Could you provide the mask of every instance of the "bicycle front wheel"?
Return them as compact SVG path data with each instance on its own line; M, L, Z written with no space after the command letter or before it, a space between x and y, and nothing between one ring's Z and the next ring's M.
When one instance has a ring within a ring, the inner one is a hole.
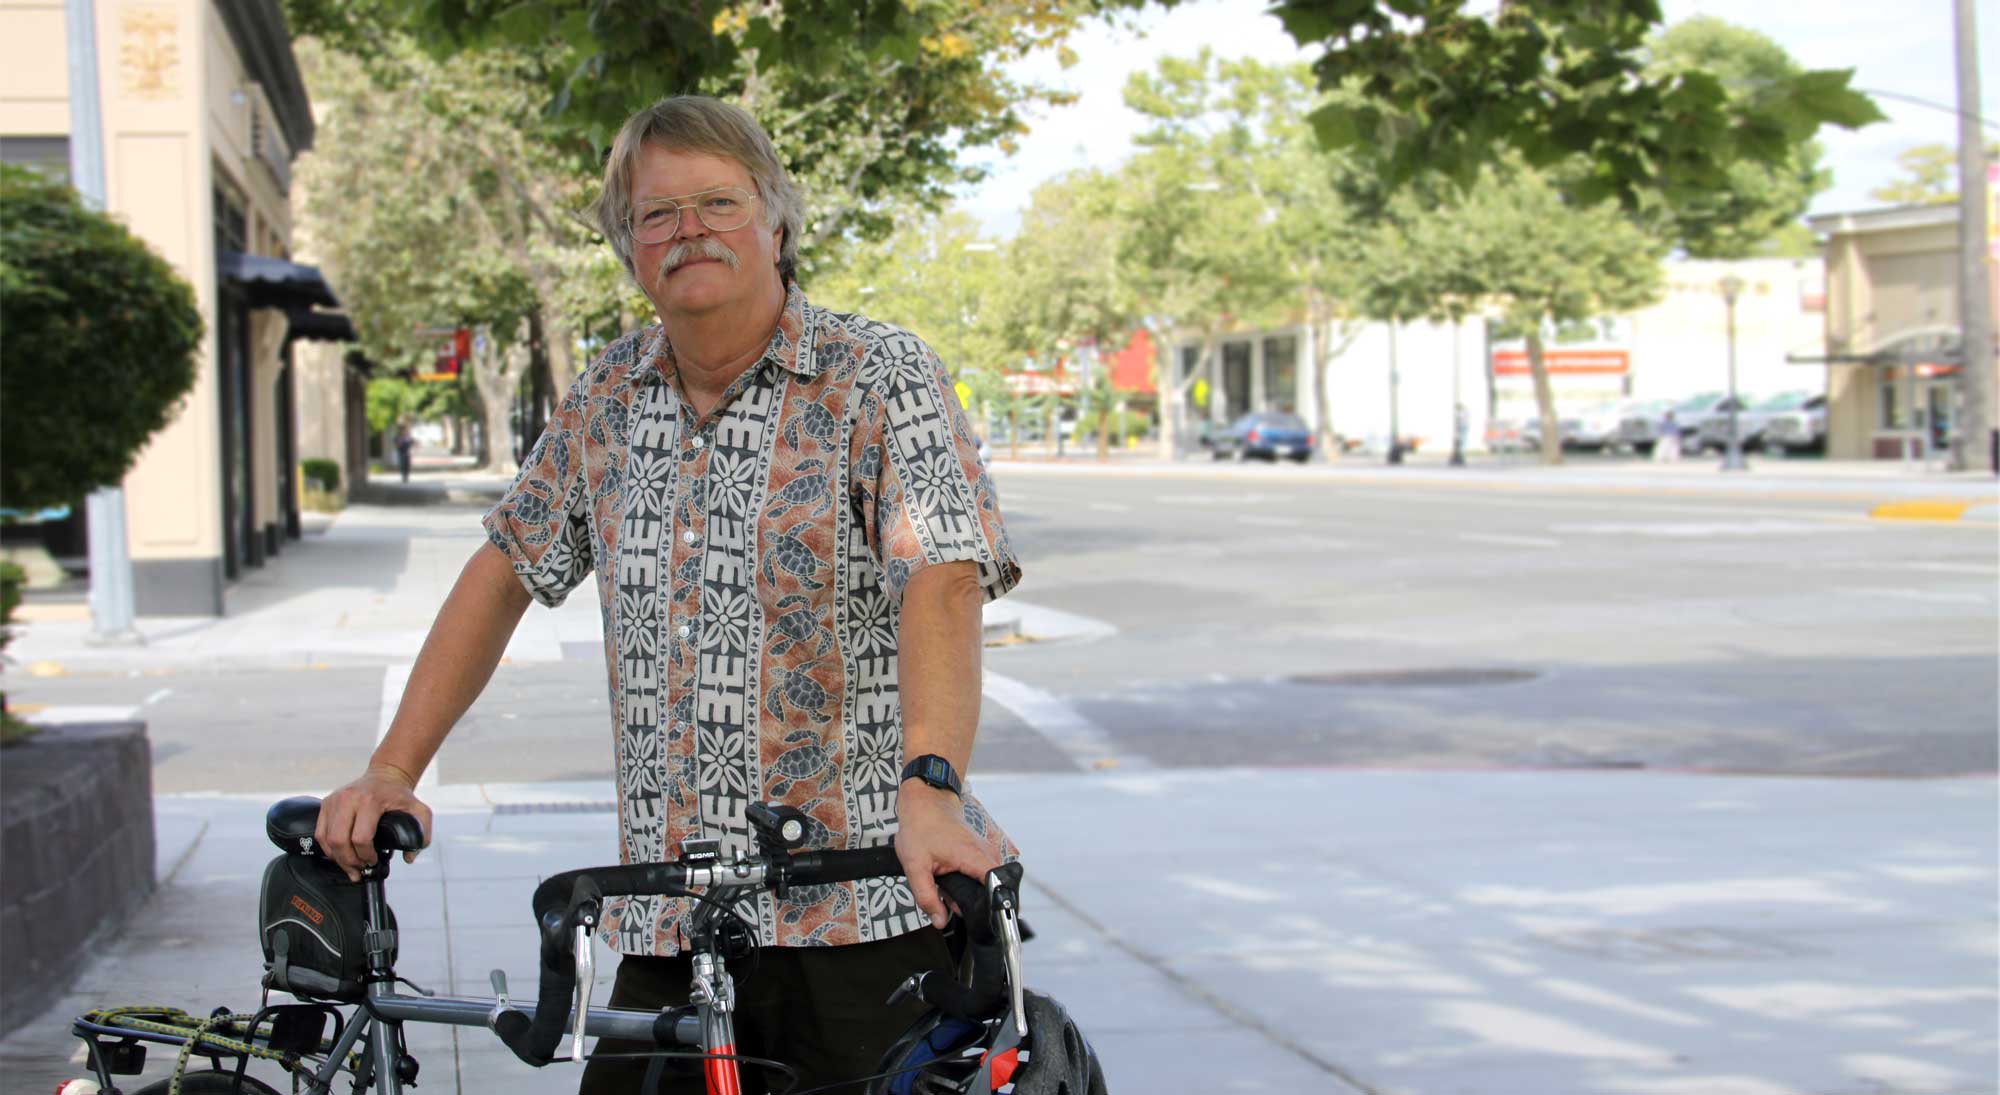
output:
M244 1075L239 1082L233 1071L204 1070L186 1074L180 1084L179 1095L282 1095L276 1089L252 1076ZM130 1095L170 1095L172 1079L162 1079L135 1091Z

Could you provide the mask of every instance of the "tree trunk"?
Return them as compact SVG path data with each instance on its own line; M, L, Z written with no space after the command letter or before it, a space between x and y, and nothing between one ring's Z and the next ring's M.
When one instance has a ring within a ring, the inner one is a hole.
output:
M475 382L480 398L483 426L481 471L510 476L518 473L519 465L513 458L514 436L509 416L515 392L533 357L525 322L514 342L502 351L490 331L482 331L485 352L475 352L473 364Z
M1563 461L1559 421L1556 412L1551 379L1548 373L1538 324L1527 335L1526 344L1535 391L1541 429L1541 454L1544 465L1560 465Z
M1009 429L1009 437L1010 459L1019 460L1019 408L1016 404L1008 406L1007 417Z
M1314 360L1310 363L1314 405L1320 450L1328 460L1338 459L1344 454L1331 422L1331 402L1327 392L1328 375L1332 361L1353 345L1363 328L1358 324L1339 324L1327 308L1326 313L1314 319ZM1333 345L1336 332L1340 335L1338 345Z

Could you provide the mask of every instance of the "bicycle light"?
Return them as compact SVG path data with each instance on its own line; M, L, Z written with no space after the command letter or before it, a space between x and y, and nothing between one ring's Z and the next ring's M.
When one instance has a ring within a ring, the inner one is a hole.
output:
M804 843L809 829L809 817L800 809L791 806L754 803L746 807L746 816L758 835L760 845L768 851L773 848L796 849Z

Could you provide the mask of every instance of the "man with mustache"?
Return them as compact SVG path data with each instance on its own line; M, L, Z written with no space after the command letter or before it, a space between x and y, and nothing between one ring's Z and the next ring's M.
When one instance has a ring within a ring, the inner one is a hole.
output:
M762 950L738 989L739 1052L794 1064L802 1089L867 1075L921 1005L883 1003L910 971L950 966L935 875L955 870L979 878L1015 850L963 784L979 716L980 605L1012 589L1020 575L976 443L937 355L907 330L810 305L795 277L802 204L767 136L743 109L710 98L678 96L634 114L613 143L595 212L604 235L657 310L659 323L616 341L570 388L509 493L484 519L489 538L466 566L423 647L394 720L363 776L325 799L317 838L350 874L375 857L368 840L384 810L410 810L429 828L430 812L412 791L448 732L486 683L530 599L555 606L595 570L605 620L622 861L665 861L689 838L721 838L726 856L748 846L745 805L779 800L811 814L810 847L896 846L909 880L873 880L761 898L753 915ZM690 971L680 948L689 902L652 897L607 901L604 940L621 954L613 1005L654 1009L686 1002ZM581 1081L584 1093L637 1091L646 1060L593 1061ZM668 1077L700 1092L699 1073ZM597 1053L650 1048L599 1043Z

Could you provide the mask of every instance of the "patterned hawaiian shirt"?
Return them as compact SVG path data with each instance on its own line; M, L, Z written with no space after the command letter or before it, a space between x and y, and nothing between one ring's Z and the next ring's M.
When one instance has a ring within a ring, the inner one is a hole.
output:
M622 862L666 861L690 838L720 838L726 856L750 846L744 807L753 799L794 805L814 819L810 848L858 848L891 842L904 744L896 673L900 599L913 572L932 563L974 561L988 600L1011 590L1021 575L969 428L938 358L920 339L894 326L811 306L793 285L768 349L703 419L681 395L671 347L658 325L616 341L570 388L505 499L485 517L485 527L536 600L554 607L595 570L603 613L615 749ZM890 938L925 924L904 881L876 879L761 896L753 913L762 944L842 944ZM623 953L668 955L681 947L685 899L639 897L607 901L605 942ZM965 819L1004 858L1016 850L969 793Z

